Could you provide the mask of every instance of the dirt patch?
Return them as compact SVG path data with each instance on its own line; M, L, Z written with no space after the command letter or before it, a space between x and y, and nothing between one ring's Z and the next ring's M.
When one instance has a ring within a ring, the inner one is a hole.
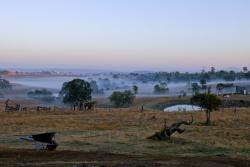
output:
M138 156L130 155L114 154L102 152L94 152L72 151L58 151L52 152L28 150L11 149L7 150L0 150L0 166L10 167L15 166L29 166L36 167L40 166L53 167L64 167L68 166L83 167L93 166L98 167L110 167L155 167L159 167L163 166L172 167L179 167L184 166L189 167L208 167L212 166L221 167L249 167L250 163L250 160L246 158L213 156L195 157L169 156Z

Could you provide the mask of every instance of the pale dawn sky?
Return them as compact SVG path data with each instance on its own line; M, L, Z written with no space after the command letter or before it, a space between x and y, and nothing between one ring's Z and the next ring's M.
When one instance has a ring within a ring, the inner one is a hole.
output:
M250 66L250 0L244 0L0 0L0 66L5 67L64 68L83 68L125 70L190 70L213 66L220 68Z

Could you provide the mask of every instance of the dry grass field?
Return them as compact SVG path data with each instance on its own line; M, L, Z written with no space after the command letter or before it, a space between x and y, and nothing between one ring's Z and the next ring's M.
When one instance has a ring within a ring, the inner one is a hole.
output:
M69 166L73 164L87 163L92 164L105 164L108 166L114 166L120 163L134 162L133 165L152 166L190 166L195 166L194 163L200 166L209 166L216 164L219 166L224 164L230 166L250 166L250 109L246 108L238 109L236 113L231 109L226 109L222 112L216 111L212 113L213 126L204 126L205 116L204 112L188 113L166 113L158 111L148 110L141 112L135 107L130 109L97 109L94 111L83 112L77 111L32 111L6 113L0 110L0 166L41 166ZM57 133L56 139L59 144L58 149L54 152L35 151L32 144L18 141L18 135L27 135L45 132L56 131ZM170 141L153 141L145 138L162 129L164 118L170 124L180 120L190 120L192 114L195 120L193 125L183 126L186 130L183 134L175 134Z

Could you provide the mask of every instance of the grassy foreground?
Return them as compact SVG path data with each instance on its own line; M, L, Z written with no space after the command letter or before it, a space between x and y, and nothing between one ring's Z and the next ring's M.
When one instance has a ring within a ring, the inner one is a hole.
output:
M0 111L0 166L16 166L17 164L27 166L69 166L73 164L87 163L91 164L105 164L108 166L114 166L118 163L128 163L128 161L136 161L135 166L140 164L140 160L143 166L183 166L194 166L194 162L203 166L210 165L214 163L222 164L247 166L250 165L250 108L243 108L234 113L234 109L227 109L222 112L212 112L213 126L203 126L201 122L205 120L204 112L190 113L167 113L156 111L147 110L142 113L135 109L97 109L94 111L85 112L73 111L58 111L42 112L33 111L6 113ZM17 135L26 135L49 131L53 131L57 132L56 140L59 144L58 149L54 152L32 151L33 147L30 143L20 142ZM175 134L170 141L152 141L145 138L160 130L163 125L163 120L166 119L169 124L179 120L189 120L192 113L195 121L193 125L182 127L187 129L183 134ZM170 163L166 165L166 161Z

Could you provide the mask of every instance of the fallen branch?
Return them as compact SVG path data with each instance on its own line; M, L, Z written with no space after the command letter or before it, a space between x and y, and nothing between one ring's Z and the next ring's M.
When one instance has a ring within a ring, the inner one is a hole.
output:
M180 134L184 132L185 130L186 129L181 129L180 126L183 125L191 125L193 122L193 117L191 114L191 121L179 121L173 124L169 127L167 126L166 121L165 119L164 121L164 125L163 129L159 132L157 132L153 135L147 138L147 139L158 140L169 140L172 134L175 134L173 133L178 132Z

